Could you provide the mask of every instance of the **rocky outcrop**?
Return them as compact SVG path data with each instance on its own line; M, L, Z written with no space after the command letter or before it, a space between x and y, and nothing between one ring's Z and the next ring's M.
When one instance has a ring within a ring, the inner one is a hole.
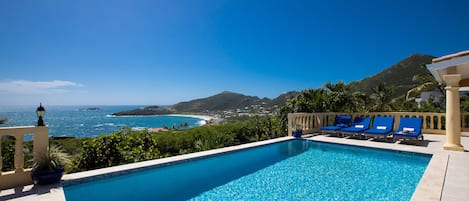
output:
M170 114L174 113L164 108L162 108L158 106L148 106L144 108L142 108L131 110L123 111L112 114L114 115L119 116L123 116L142 115L161 115Z

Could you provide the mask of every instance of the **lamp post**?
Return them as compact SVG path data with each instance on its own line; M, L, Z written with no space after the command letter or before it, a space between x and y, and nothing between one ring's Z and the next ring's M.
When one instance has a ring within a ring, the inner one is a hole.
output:
M40 103L40 106L36 109L36 113L38 117L37 127L38 126L45 126L43 119L44 113L45 113L45 109L42 105L42 103Z

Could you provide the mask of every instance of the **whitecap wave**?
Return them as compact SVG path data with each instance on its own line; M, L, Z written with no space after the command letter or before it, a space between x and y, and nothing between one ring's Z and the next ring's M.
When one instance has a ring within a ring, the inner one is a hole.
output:
M146 127L132 127L131 130L139 131L144 130L149 128Z
M112 127L116 125L113 123L100 123L102 124L97 124L93 126L94 128L106 126Z
M205 120L201 120L197 122L198 123L196 124L201 126L206 124L208 122Z

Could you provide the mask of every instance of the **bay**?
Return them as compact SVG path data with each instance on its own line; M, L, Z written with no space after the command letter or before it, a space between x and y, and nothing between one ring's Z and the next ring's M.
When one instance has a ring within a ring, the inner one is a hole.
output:
M113 116L112 114L119 111L143 108L144 106L135 105L119 106L98 106L94 105L86 106L50 106L44 105L46 112L44 118L44 122L49 128L49 136L65 136L81 138L86 137L93 137L105 134L109 134L117 131L123 127L129 127L134 129L155 128L166 126L170 128L174 126L176 127L187 122L189 128L200 126L206 121L199 118L182 116ZM0 106L0 118L6 118L9 120L4 124L0 124L0 127L19 126L29 126L37 124L36 110L37 106Z

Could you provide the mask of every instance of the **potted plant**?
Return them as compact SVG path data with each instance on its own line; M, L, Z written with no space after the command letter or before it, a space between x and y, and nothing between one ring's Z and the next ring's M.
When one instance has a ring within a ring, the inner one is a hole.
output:
M31 176L34 183L40 185L54 183L59 181L63 175L64 170L66 165L70 163L70 156L66 153L63 152L59 146L51 145L49 149L45 154L39 155L33 159L33 166L31 172Z
M292 135L295 137L301 137L302 135L302 125L297 124L293 129L293 131Z

